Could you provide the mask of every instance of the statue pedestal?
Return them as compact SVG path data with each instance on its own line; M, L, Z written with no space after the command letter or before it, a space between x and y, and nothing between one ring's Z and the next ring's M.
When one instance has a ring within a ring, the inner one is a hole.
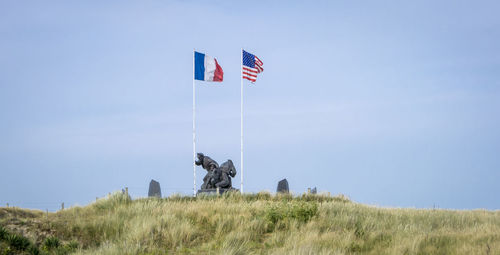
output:
M197 195L200 194L213 195L217 195L217 190L217 189L201 189L197 191ZM229 191L233 192L236 191L240 192L239 191L238 189L230 188L226 189L220 188L218 190L219 192L218 194L222 194Z

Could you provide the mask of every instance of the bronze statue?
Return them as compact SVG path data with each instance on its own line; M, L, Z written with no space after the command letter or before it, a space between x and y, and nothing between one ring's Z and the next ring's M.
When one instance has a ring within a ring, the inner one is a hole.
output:
M228 160L219 167L218 163L214 160L207 156L202 153L197 153L198 160L194 163L199 166L201 165L207 172L203 180L204 182L201 187L201 190L216 189L216 188L225 189L232 189L231 178L236 176L237 171L232 161Z

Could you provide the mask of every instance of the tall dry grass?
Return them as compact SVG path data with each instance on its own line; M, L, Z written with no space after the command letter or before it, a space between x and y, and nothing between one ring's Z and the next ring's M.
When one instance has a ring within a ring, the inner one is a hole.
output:
M66 242L73 240L80 244L75 254L286 254L500 254L500 212L480 210L468 211L409 209L390 209L371 207L351 202L343 197L331 197L324 195L305 195L296 197L289 195L274 196L267 193L248 195L234 193L221 196L202 196L197 198L177 196L161 199L140 199L132 201L122 194L115 194L85 207L76 207L48 215L48 223L55 236Z

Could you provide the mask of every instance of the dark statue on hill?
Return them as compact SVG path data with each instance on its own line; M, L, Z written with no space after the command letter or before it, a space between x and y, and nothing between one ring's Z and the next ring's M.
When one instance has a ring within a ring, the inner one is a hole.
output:
M209 157L204 155L203 153L197 153L197 158L198 158L195 162L196 165L200 166L208 172L203 179L204 183L202 184L200 192L212 191L219 188L220 192L223 192L227 190L233 190L232 185L231 178L236 176L236 170L232 161L228 160L219 166L217 162Z

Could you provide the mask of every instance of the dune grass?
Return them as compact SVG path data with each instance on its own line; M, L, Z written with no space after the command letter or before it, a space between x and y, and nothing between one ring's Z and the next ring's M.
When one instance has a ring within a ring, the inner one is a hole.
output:
M0 225L8 231L28 237L33 247L38 247L39 254L249 254L500 254L500 212L481 210L466 211L415 209L391 209L371 207L351 202L343 197L332 197L324 195L272 195L268 193L248 194L229 193L222 196L202 196L195 198L175 195L168 198L158 199L154 198L131 200L123 194L117 193L111 196L84 207L76 207L53 213L46 214L42 212L8 208L0 208ZM0 254L8 248L12 251L8 242L0 240Z

